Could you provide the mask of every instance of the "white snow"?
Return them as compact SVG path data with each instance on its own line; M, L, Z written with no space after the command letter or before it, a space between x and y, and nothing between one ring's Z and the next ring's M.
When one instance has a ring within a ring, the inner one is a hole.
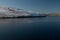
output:
M35 14L31 11L25 11L21 9L17 9L6 7L0 7L0 17L4 16L8 17L19 16L28 16L32 15L33 16L32 14ZM36 12L35 15L37 14Z

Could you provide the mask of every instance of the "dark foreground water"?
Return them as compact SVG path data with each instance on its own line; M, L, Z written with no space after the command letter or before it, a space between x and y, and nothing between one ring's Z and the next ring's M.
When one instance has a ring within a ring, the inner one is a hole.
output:
M14 19L0 19L0 40L60 40L60 17L44 17L42 18L28 18Z

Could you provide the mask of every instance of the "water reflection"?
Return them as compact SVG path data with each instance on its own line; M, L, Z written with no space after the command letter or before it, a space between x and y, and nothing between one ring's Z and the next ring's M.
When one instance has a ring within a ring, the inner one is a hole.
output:
M5 40L6 39L6 40L12 40L12 39L15 39L16 40L16 39L21 39L21 38L24 39L24 38L28 38L29 37L28 35L32 35L30 34L33 29L32 25L34 25L34 24L31 24L31 25L29 23L34 23L35 22L41 21L43 18L20 18L20 19L0 19L0 40ZM30 27L29 27L30 26ZM33 32L32 33L33 33ZM28 36L28 37L27 36Z
M53 38L53 37L57 37L58 36L58 32L60 32L60 19L59 19L60 17L43 17L43 18L20 18L20 19L0 19L0 40L5 40L6 39L6 40L13 40L14 39L14 40L18 40L19 39L21 40L21 39L31 39L34 38L35 39L36 38L37 39L37 38L48 38L48 37L51 38L51 37ZM55 36L54 36L55 33ZM53 22L54 21L54 22ZM60 34L60 33L59 33ZM57 35L57 36L56 35ZM60 35L59 35L60 36Z
M44 18L21 18L19 19L0 19L0 23L30 23L39 21Z
M0 19L0 30L4 30L5 29L5 30L11 30L12 29L13 30L14 29L15 30L15 29L18 29L18 26L19 28L23 28L25 25L27 28L29 23L36 23L36 22L41 22L43 18L20 18L20 19ZM14 28L16 28L14 29ZM23 26L23 27L22 26Z

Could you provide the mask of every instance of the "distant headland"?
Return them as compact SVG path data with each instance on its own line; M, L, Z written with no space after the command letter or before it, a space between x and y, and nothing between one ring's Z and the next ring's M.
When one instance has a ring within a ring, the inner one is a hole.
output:
M51 14L47 14L47 16L60 16L60 13L49 13Z

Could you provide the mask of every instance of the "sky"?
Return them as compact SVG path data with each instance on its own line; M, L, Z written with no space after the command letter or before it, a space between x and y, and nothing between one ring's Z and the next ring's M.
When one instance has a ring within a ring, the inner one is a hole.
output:
M26 10L39 12L42 13L60 13L60 0L0 0L0 6L5 6L14 7Z

